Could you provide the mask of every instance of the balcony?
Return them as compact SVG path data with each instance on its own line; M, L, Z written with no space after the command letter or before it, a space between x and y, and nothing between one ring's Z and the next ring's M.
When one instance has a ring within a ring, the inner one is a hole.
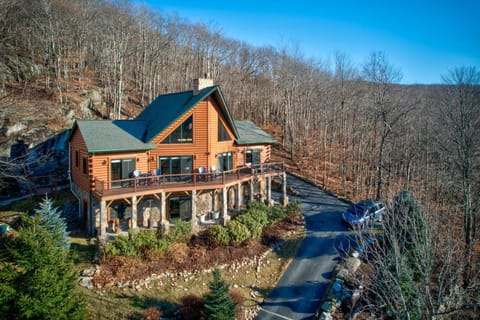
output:
M276 163L267 163L260 165L240 167L229 171L199 173L197 172L185 174L160 175L142 174L141 176L129 179L110 181L95 180L95 188L94 193L97 197L105 200L109 200L132 196L133 195L144 195L165 192L173 192L197 190L217 189L231 186L236 184L250 181L252 179L280 176L285 173L285 168L283 163L280 162Z

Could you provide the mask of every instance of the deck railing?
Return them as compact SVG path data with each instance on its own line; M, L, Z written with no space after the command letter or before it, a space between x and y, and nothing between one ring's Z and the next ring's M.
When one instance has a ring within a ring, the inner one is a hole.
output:
M275 176L282 174L285 170L283 163L279 162L274 162L257 165L240 167L232 170L220 172L210 172L202 173L196 172L184 174L158 175L153 175L145 173L137 177L127 179L110 181L95 180L95 193L100 196L127 193L160 189L164 191L175 190L182 188L189 189L225 186L240 181L246 180L252 177L262 176L266 175Z

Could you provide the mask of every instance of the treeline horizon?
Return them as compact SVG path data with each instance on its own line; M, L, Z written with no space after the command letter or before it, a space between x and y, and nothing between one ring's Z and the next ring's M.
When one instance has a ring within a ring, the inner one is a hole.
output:
M2 0L0 31L3 62L10 68L2 80L3 87L12 82L32 84L31 79L43 76L45 89L51 91L60 104L67 104L68 81L79 81L90 76L102 86L109 117L116 119L131 115L125 106L134 102L141 109L160 94L191 89L191 79L208 76L221 86L235 119L249 119L262 126L277 128L276 137L290 158L302 164L311 157L316 163L305 163L304 171L317 171L316 179L327 187L333 185L339 194L355 198L369 196L382 197L384 190L390 196L405 188L434 191L436 199L452 199L449 185L451 173L444 170L449 166L441 151L444 139L439 106L442 94L455 84L454 71L445 69L445 85L399 85L402 76L399 67L391 65L385 52L373 51L363 65L353 65L347 53L336 52L332 68L324 62L305 58L297 48L254 47L244 42L224 37L221 32L200 24L190 24L184 19L126 1L78 0ZM29 73L15 67L15 62L29 59L33 65Z

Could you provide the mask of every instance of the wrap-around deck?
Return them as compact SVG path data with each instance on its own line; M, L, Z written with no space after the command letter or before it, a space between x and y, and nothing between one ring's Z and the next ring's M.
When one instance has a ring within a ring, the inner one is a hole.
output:
M222 172L196 173L168 175L161 175L143 174L142 176L128 179L111 181L102 181L96 179L94 193L97 198L104 200L111 200L158 193L165 192L174 192L198 190L220 189L251 181L255 181L261 178L284 176L285 170L283 163L279 162L277 163L265 163L261 165L240 167L232 170Z

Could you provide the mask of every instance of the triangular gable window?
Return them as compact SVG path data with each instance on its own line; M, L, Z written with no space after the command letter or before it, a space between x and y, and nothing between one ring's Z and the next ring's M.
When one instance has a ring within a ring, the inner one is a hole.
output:
M232 140L228 132L222 122L219 116L218 118L218 141L228 141Z
M160 143L164 144L175 144L192 143L193 141L193 115L188 118L180 125L168 136Z

